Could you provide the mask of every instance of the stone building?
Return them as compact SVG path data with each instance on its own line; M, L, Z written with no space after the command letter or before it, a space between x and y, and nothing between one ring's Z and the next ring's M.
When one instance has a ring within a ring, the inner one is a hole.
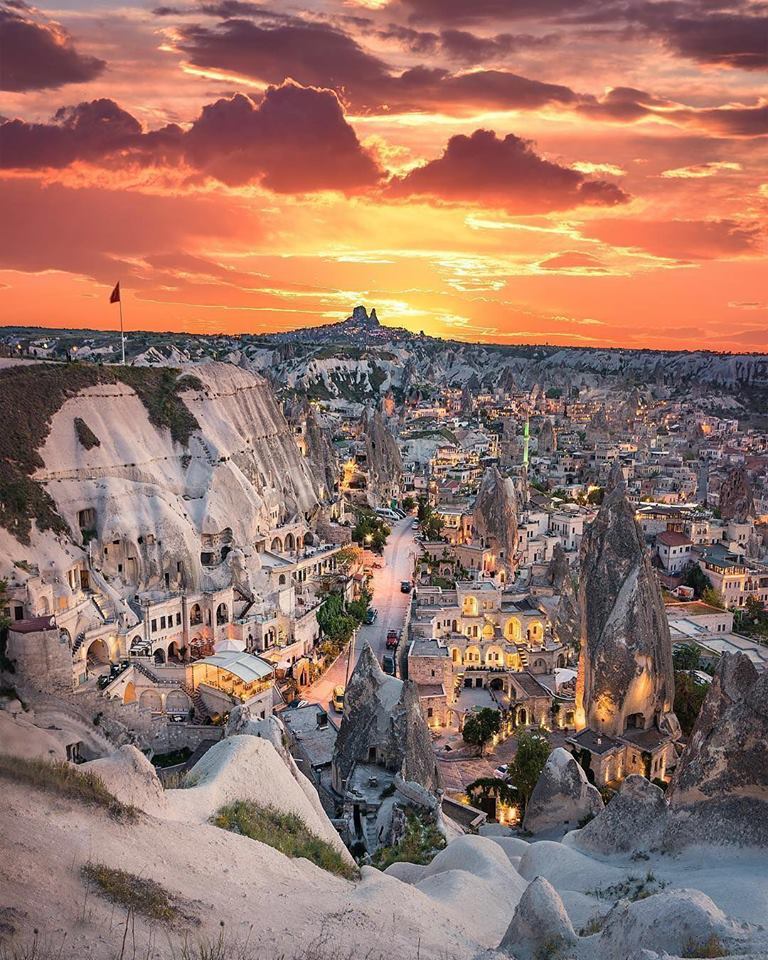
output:
M435 639L426 640L416 639L411 642L408 651L408 678L417 685L420 707L429 727L445 727L449 721L449 708L455 699L453 670L447 647Z

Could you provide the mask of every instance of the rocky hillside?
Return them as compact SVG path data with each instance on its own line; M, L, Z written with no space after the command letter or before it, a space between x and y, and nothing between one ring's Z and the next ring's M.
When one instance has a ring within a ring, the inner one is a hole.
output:
M219 539L246 552L240 564L255 574L258 561L246 553L260 535L279 523L312 511L318 501L319 485L297 445L268 383L259 375L229 364L212 363L196 367L194 378L181 371L101 367L83 364L12 366L0 371L0 393L10 426L3 441L3 509L0 513L0 551L10 561L54 565L63 542L76 552L90 540L129 544L140 568L130 572L134 587L154 587L166 556L181 564L186 584L193 589L202 583L201 552L206 538Z
M470 382L474 388L553 386L585 386L621 384L629 389L635 384L662 386L671 391L728 392L716 401L724 407L755 409L768 398L768 356L761 354L727 354L704 351L685 352L465 343L438 339L381 324L374 309L369 313L359 305L346 320L325 326L304 328L284 334L201 337L184 334L131 334L127 343L130 362L151 366L224 360L241 364L270 376L279 388L298 389L317 399L342 399L364 403L392 389L397 392L448 385L460 387ZM87 331L52 332L25 328L5 328L0 341L13 349L61 352L79 344L80 356L114 356L118 346L114 335Z

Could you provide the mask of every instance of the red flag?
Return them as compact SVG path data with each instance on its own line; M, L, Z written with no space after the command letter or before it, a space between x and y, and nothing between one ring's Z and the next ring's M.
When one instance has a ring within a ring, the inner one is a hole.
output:
M111 293L109 303L121 302L120 289L120 283L118 282Z

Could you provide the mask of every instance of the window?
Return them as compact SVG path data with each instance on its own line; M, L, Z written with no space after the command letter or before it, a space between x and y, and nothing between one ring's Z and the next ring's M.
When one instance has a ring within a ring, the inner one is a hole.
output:
M176 615L176 619L175 621L177 626L181 624L181 613L177 611Z
M429 707L427 711L427 716L428 718L432 718L433 714L433 708L431 707Z
M157 631L157 621L156 619L152 619L151 624L151 630L153 633Z
M163 616L160 619L160 627L163 631L166 627L166 618L167 617Z

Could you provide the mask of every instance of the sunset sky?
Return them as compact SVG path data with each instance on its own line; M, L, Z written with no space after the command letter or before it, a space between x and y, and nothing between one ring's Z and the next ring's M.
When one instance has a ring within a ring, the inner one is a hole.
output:
M106 328L118 321L108 293L121 280L127 329L262 333L343 319L357 302L376 307L381 322L461 340L750 351L768 351L768 3L732 0L312 0L302 5L275 0L167 0L168 6L125 5L113 0L66 0L41 8L12 0L0 4L0 323Z

